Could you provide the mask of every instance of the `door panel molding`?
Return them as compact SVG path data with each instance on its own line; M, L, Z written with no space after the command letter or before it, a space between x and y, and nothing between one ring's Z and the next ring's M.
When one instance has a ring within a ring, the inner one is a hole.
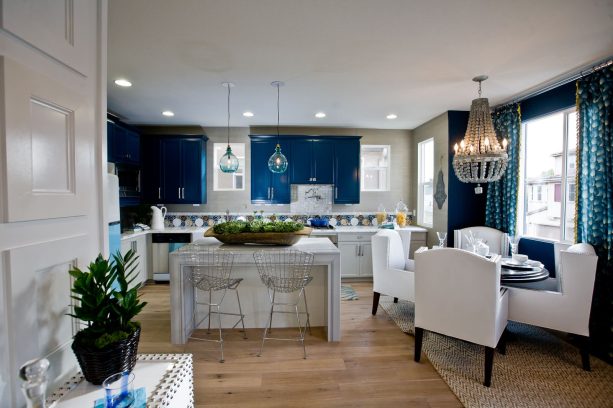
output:
M86 194L86 182L94 170L93 141L88 127L94 111L87 103L87 98L62 84L32 70L4 56L1 60L4 92L5 118L4 122L5 146L4 156L6 180L6 188L3 206L5 210L4 219L9 222L85 215L89 206L90 195Z

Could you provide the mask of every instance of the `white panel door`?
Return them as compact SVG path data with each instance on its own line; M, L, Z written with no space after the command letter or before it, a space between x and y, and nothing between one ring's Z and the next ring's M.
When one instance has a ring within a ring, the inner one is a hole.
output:
M84 269L98 254L105 251L108 231L104 219L105 206L102 175L106 172L106 18L107 0L0 0L0 407L25 407L25 401L20 388L22 383L17 374L20 366L29 359L45 357L50 361L48 392L52 391L79 369L70 345L78 324L69 316L71 279L67 271L74 265Z
M360 266L359 262L361 258L358 256L359 244L353 243L345 243L341 242L337 244L340 251L341 265L341 277L355 277L359 276L359 272Z
M360 250L360 277L372 277L373 273L372 264L372 248L371 244L366 244L362 243Z
M96 7L92 7L95 2L78 0L55 0L51 1L31 0L6 0L2 2L1 20L2 28L49 55L71 68L86 76L90 76L94 68L96 48L91 46L95 41L95 31L86 25L95 20Z
M4 90L5 110L4 132L6 136L6 154L5 169L7 188L3 206L6 210L5 219L9 221L21 221L88 214L90 196L85 185L94 170L93 163L94 158L93 141L87 127L91 122L93 107L87 103L87 99L60 83L6 57L0 57L0 66L3 74L1 79Z

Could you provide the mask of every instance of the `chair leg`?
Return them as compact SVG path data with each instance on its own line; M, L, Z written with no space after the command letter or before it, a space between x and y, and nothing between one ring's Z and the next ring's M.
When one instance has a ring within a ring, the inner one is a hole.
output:
M589 337L585 336L579 336L580 346L580 350L582 362L583 369L586 371L591 371L589 352Z
M380 293L378 292L373 292L373 302L372 311L372 315L376 315L377 310L378 308L380 296Z
M398 303L398 299L399 298L395 297L393 302L396 303Z
M423 328L415 327L415 344L414 359L415 363L420 361L422 345L423 335Z
M220 363L222 363L225 361L224 358L224 353L223 340L222 331L221 314L220 307L221 306L217 305L217 310L219 329L219 339L221 352L221 356Z
M493 366L493 362L495 349L491 347L485 347L485 367L484 386L489 387L490 387L491 383L492 374Z
M209 290L209 309L208 314L209 312L208 319L208 323L207 334L210 334L210 330L211 320L210 322L211 316L211 310L212 296L212 292L213 291Z
M271 306L268 324L265 327L264 334L263 332L261 347L259 353L256 355L259 357L261 356L269 328L272 324L272 320L274 308L274 303L276 291L273 290L273 294L271 298Z
M236 293L239 310L240 318L240 320L242 324L243 334L243 338L246 339L247 339L245 327L244 322L244 316L242 312L242 310L238 289L235 289L235 293Z
M307 318L306 323L306 327L308 327L309 333L311 336L312 334L310 322L310 316L309 314L307 300L306 295L306 291L303 287L303 295L305 307L305 310Z
M506 327L502 334L500 339L499 340L497 347L501 355L506 355L506 350L507 334L507 330Z

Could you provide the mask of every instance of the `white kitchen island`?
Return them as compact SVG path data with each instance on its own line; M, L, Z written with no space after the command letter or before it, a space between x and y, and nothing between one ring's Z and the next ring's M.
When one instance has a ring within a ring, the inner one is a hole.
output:
M306 288L311 319L311 326L324 326L327 330L327 341L341 341L340 320L340 290L341 282L340 251L326 238L310 238L303 238L291 247L248 245L225 245L213 238L204 238L170 254L171 323L171 343L176 344L185 344L194 329L194 289L189 279L190 266L182 263L181 251L198 249L203 247L229 250L235 254L232 272L232 276L243 278L239 289L246 328L263 328L266 324L270 306L266 288L260 280L253 256L254 252L264 250L281 250L285 248L305 251L314 254L313 271L314 280ZM234 293L229 293L222 306L223 310L235 311L236 301ZM297 326L288 320L276 323L273 327ZM232 323L222 320L222 327L232 327Z

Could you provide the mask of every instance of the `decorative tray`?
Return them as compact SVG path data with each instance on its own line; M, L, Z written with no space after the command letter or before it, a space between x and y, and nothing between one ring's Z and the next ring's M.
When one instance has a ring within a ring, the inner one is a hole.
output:
M278 245L289 246L298 242L302 237L309 236L313 229L309 227L304 227L303 229L295 232L270 232L252 233L252 232L232 234L216 234L213 228L209 228L204 235L206 237L213 237L225 244L249 244L272 245Z

